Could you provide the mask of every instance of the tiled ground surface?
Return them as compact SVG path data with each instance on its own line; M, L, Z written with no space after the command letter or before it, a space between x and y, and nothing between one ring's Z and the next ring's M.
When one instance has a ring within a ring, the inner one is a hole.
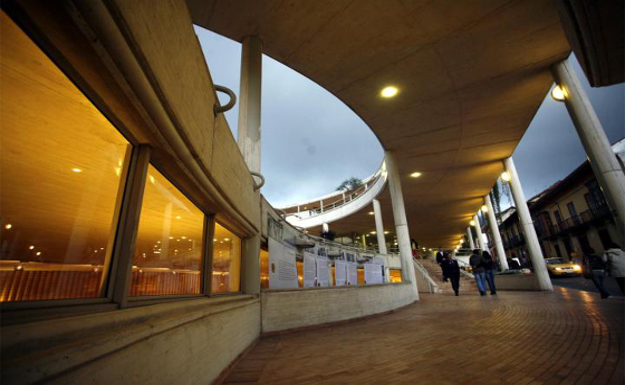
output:
M620 298L602 300L591 293L557 287L555 293L500 292L498 296L463 295L456 297L450 294L422 295L422 301L390 314L345 324L261 339L256 347L237 365L223 383L313 384L325 383L342 384L589 384L623 384L625 380L624 325L625 302Z

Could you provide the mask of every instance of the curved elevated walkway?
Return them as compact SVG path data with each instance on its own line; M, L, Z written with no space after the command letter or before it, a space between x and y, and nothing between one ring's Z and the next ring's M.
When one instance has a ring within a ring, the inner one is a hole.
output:
M338 191L316 199L292 205L278 210L286 213L286 220L294 226L306 229L319 226L325 223L331 223L350 216L369 206L374 199L381 193L386 185L387 179L387 174L385 162L383 162L375 174L363 181L363 186L351 192ZM300 211L303 206L304 211ZM324 200L326 203L324 207Z
M461 295L422 295L419 305L410 305L394 313L355 322L262 339L253 350L234 367L223 383L317 384L322 383L358 384L389 383L422 384L560 384L623 384L625 361L623 329L625 303L620 299L601 300L598 296L587 292L557 288L555 294L535 293L501 293L497 296Z

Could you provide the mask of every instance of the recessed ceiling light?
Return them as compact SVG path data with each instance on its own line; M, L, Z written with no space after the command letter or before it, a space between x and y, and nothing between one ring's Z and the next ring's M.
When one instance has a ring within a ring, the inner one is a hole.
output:
M78 168L72 168L72 170L74 173L78 173L82 172L82 169Z
M375 212L372 211L368 212L368 215L374 215L374 213Z
M8 230L12 228L12 224L8 223L10 224L6 224L5 226L5 230L6 229Z
M398 93L398 88L393 86L387 86L381 90L380 95L385 98L390 98L396 96Z
M420 177L423 174L420 172L412 172L414 173L410 174L411 177L416 178Z

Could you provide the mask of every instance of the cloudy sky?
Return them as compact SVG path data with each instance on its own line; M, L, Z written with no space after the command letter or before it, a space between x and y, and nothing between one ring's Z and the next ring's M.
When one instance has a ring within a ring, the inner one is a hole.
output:
M267 181L261 192L276 207L324 195L334 190L345 179L352 177L365 178L377 170L384 153L376 138L363 121L335 97L303 76L270 58L263 56L262 149L261 171ZM583 148L563 104L555 102L548 95L513 155L527 198L531 197L565 176L585 160ZM214 83L239 91L241 45L200 27L195 28L205 54ZM591 89L573 57L574 66L580 76L610 140L614 142L625 136L625 85ZM225 115L236 138L238 105Z

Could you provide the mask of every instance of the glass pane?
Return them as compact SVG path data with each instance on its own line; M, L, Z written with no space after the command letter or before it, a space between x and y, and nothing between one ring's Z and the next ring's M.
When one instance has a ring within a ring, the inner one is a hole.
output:
M116 224L115 214L122 196L123 179L129 152L129 143L70 81L3 12L1 27L2 45L0 52L0 104L0 186L0 301L11 301L98 297L103 295Z
M204 214L170 182L150 164L145 188L134 255L132 275L131 296L186 294L199 294L201 290L201 265L202 255Z
M215 232L213 243L212 294L214 294L240 291L240 275L241 253L241 239L225 228L216 222L215 225Z

